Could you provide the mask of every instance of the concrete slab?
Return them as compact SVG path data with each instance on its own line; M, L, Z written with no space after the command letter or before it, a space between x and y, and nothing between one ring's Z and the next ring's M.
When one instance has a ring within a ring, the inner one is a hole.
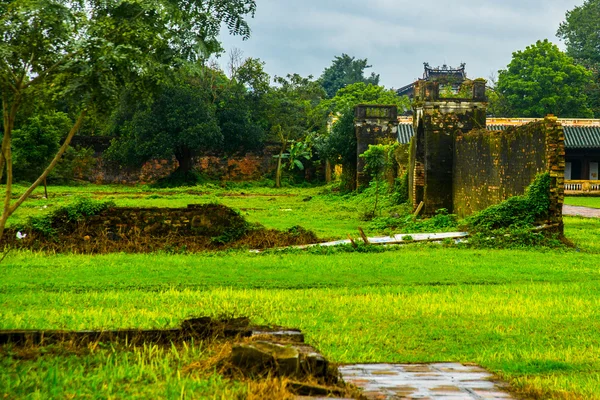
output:
M366 364L346 365L339 368L344 380L355 385L363 390L363 394L370 400L413 399L481 400L514 399L506 390L507 385L494 380L493 376L481 367L452 363L437 363L435 364Z

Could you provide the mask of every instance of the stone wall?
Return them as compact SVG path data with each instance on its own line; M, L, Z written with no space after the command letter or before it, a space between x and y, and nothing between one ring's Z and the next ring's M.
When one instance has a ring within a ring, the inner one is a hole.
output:
M549 172L551 176L551 222L559 222L561 218L564 186L564 135L562 127L555 117L548 117L542 121L518 127L513 127L505 131L496 131L476 130L456 137L455 142L452 197L453 201L453 212L462 217L484 209L515 195L522 195L527 187L535 178L537 174Z
M208 154L199 156L195 160L195 170L212 180L243 181L256 180L274 171L276 167L276 161L273 157L276 151L272 146L267 146L263 151L241 155L227 156ZM100 152L97 156L97 163L89 176L81 176L77 178L100 184L142 184L153 183L168 176L177 169L178 163L176 159L151 160L145 163L139 168L133 168L109 164L104 161Z
M557 118L550 116L541 121L503 131L486 131L486 119L485 80L470 81L471 96L467 98L440 98L438 82L416 82L413 125L415 134L410 143L409 196L415 208L423 201L423 214L432 215L441 207L463 217L487 208L515 195L522 195L538 174L548 172L551 177L551 201L549 223L561 223L564 192L564 131Z
M357 140L357 186L359 187L368 185L371 178L364 173L365 160L359 156L364 153L371 145L386 143L396 140L397 134L397 106L393 105L368 105L362 104L355 107L355 132Z
M86 218L85 224L90 233L115 235L135 233L150 235L154 237L175 234L183 236L219 236L230 230L245 230L247 225L245 220L235 211L225 206L213 204L203 204L201 205L190 205L186 208L140 208L126 207L112 208L102 212L98 215Z

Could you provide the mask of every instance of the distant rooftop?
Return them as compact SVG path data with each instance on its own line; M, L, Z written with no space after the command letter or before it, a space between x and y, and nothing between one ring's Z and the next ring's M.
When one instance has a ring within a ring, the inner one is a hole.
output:
M460 64L459 68L454 68L450 67L445 64L440 67L431 67L429 63L425 62L424 65L423 81L438 81L447 84L451 84L457 88L467 79L466 71L465 70L466 66L465 62ZM397 90L397 93L400 97L405 95L411 98L414 96L414 82Z
M455 68L449 67L445 64L441 67L432 68L426 61L424 64L425 72L424 70L423 80L429 81L440 80L456 80L461 82L467 79L465 69L466 65L465 63L461 63L459 68Z

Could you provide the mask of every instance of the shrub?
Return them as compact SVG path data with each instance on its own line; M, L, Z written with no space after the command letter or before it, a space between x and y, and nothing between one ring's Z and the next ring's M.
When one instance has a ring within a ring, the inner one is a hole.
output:
M537 222L542 220L547 217L550 201L549 197L550 191L550 177L548 173L544 173L537 176L533 183L527 189L525 195L512 197L501 203L490 207L473 215L465 220L467 228L472 232L481 231L492 231L503 228L532 226Z

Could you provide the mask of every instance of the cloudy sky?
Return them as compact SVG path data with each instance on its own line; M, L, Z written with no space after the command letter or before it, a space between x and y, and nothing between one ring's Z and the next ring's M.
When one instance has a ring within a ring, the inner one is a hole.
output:
M487 78L509 63L514 51L523 49L537 40L546 38L564 47L554 35L567 10L582 4L584 0L435 0L257 0L258 8L254 19L250 20L253 35L246 41L223 34L221 38L226 49L237 48L242 50L245 57L261 58L266 64L266 71L272 75L284 76L291 72L318 77L337 55L344 53L360 58L367 58L373 68L369 70L380 74L383 86L399 88L422 76L424 61L435 67L444 64L457 67L461 62L466 62L468 76L472 78L482 77Z

